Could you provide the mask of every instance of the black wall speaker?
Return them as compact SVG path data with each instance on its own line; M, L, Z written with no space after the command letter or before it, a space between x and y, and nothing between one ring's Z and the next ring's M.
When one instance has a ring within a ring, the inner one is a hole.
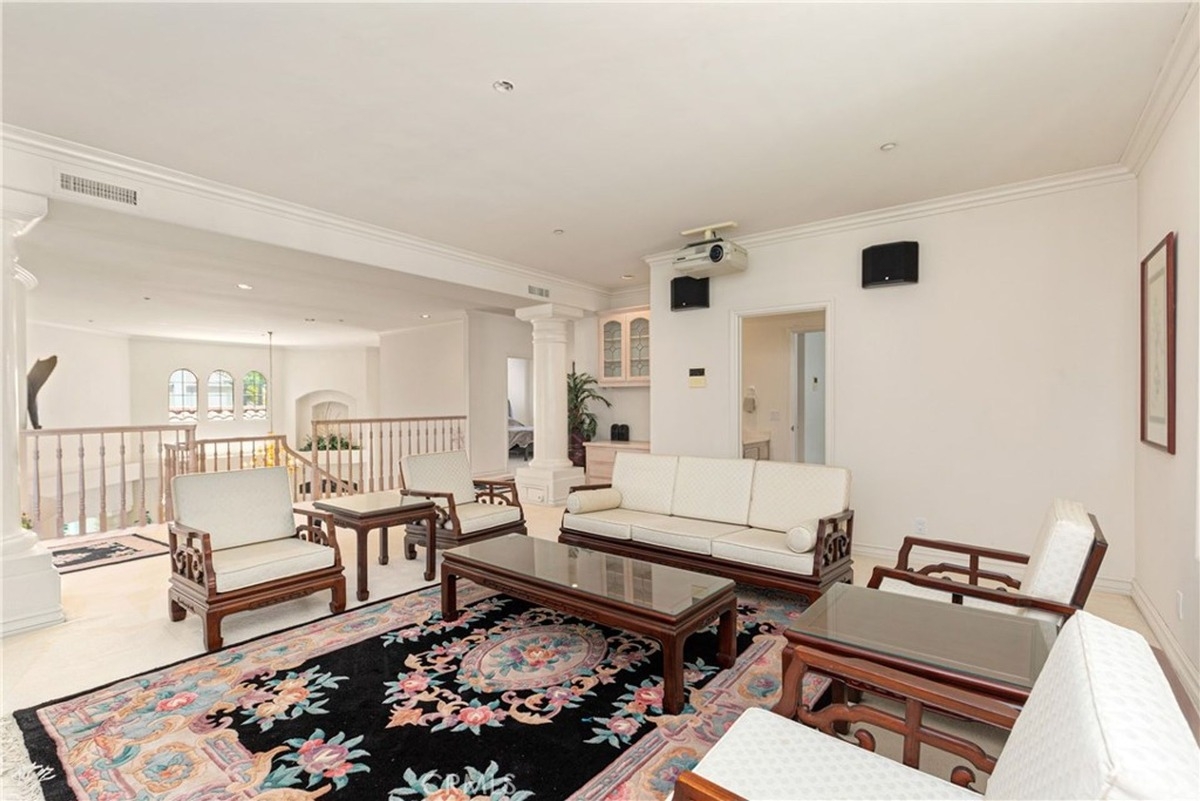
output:
M671 279L671 310L675 311L704 308L709 308L709 278L695 278L684 276Z
M918 243L914 241L902 241L877 245L866 248L862 251L862 284L863 288L895 284L918 283Z

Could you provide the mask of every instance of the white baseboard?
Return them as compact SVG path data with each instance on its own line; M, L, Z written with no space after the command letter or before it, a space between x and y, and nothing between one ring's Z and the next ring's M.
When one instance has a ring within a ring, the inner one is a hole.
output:
M1180 681L1194 708L1200 710L1200 671L1188 658L1177 639L1139 584L1135 581L1132 585L1132 596L1136 606L1155 636Z

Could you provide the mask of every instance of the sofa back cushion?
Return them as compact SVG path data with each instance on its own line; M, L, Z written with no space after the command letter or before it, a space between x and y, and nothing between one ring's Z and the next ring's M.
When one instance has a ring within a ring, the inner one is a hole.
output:
M850 473L848 469L812 464L765 461L756 461L754 469L748 518L749 525L754 528L785 531L805 521L838 513L848 509L850 488Z
M291 537L295 534L296 525L293 511L288 471L285 466L230 471L179 475L172 480L174 515L176 523L210 533L212 550L218 550Z
M667 515L671 512L678 457L621 451L616 454L611 485L621 493L621 508L637 511Z
M712 458L679 456L671 515L745 525L747 520L755 461L746 459Z
M997 761L984 797L1011 799L1080 798L1104 799L1125 798L1152 799L1196 797L1200 775L1200 753L1170 688L1146 641L1139 634L1080 610L1065 623Z
M1094 541L1095 531L1083 503L1062 499L1055 499L1047 513L1031 554L1029 563L1020 590L1022 594L1049 599L1065 604L1070 603Z
M401 458L402 475L406 489L452 493L456 504L470 503L476 500L476 494L471 475L469 462L466 451L461 450L455 451L407 455Z

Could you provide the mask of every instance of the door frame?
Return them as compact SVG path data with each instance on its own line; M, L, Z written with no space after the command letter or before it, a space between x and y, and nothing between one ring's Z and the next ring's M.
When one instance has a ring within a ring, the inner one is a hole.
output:
M825 450L826 464L837 464L837 455L835 429L836 403L835 338L835 302L831 299L784 306L765 307L731 312L731 340L730 393L730 437L736 443L737 457L742 457L741 429L743 381L742 377L743 347L743 321L747 318L787 315L806 312L823 311L825 316L825 392Z

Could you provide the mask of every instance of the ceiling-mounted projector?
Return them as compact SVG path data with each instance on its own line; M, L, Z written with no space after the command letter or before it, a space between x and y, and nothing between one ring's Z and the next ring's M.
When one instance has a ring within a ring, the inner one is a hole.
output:
M723 275L746 270L748 265L748 255L745 249L733 242L719 238L688 245L676 252L673 265L680 274L696 278Z

